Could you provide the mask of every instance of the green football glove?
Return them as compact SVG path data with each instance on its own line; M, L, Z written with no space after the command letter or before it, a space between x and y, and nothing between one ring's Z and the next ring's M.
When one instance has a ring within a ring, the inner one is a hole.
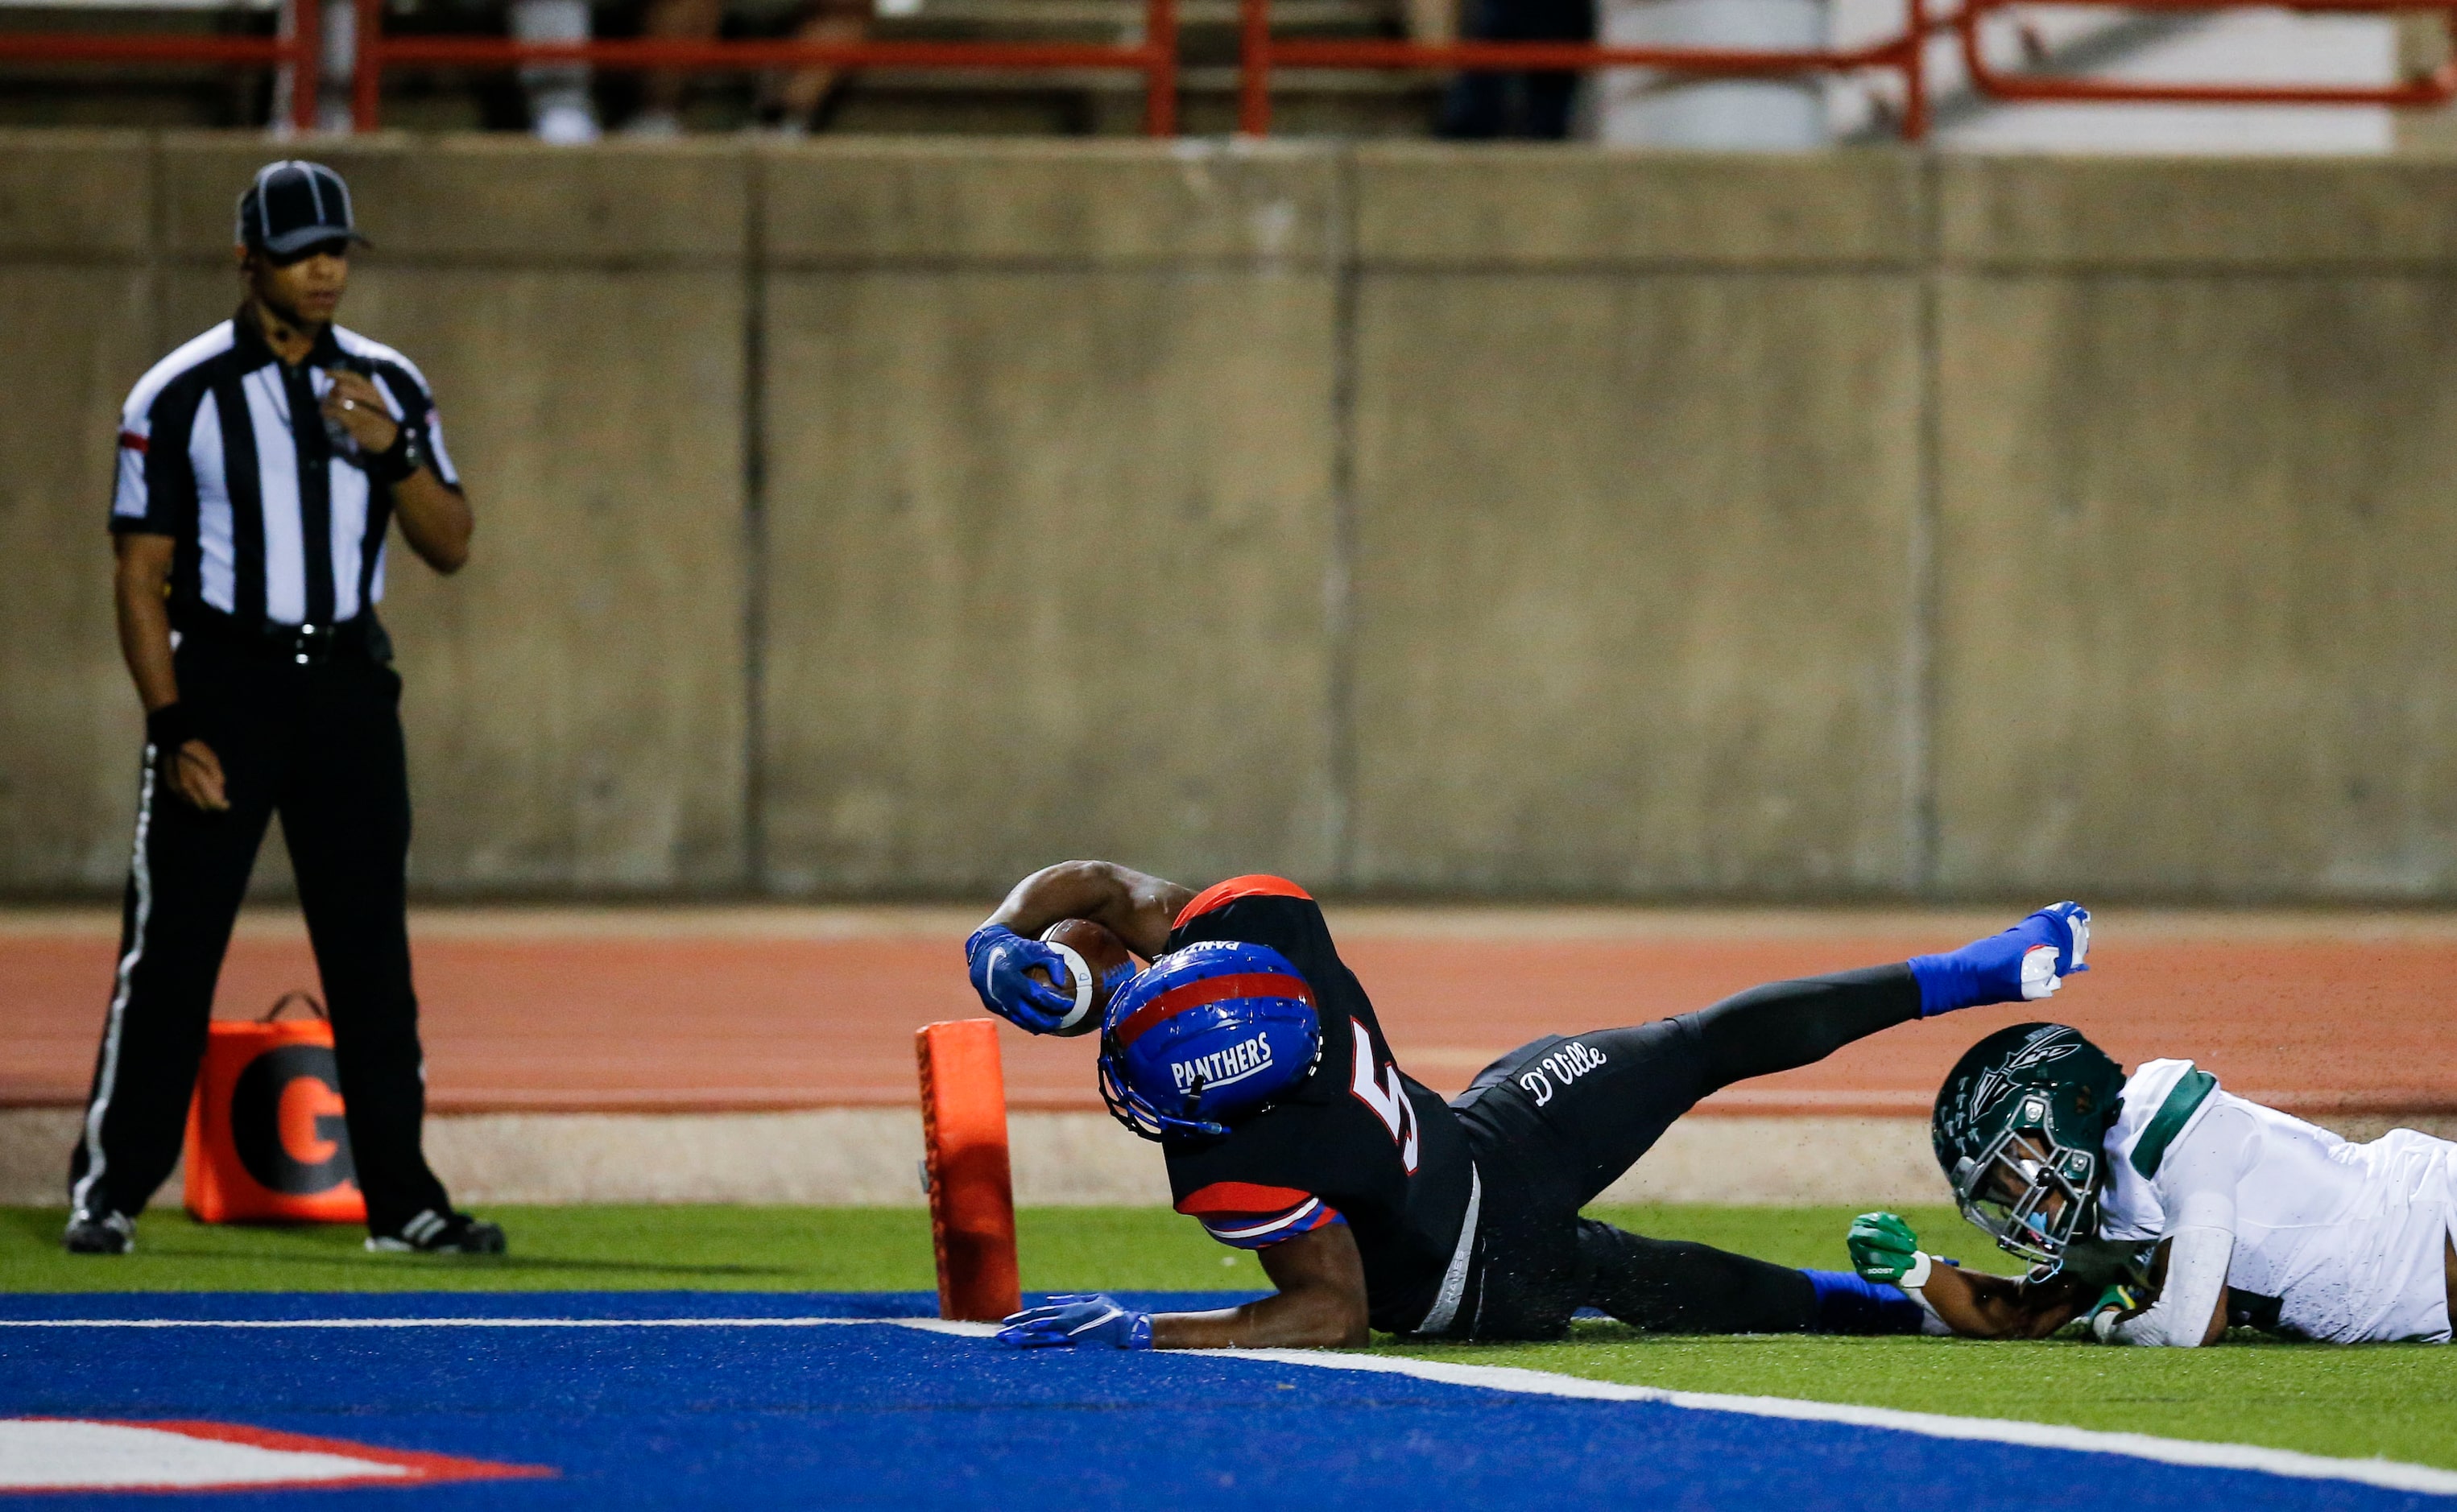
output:
M1920 1257L1917 1236L1905 1219L1891 1213L1876 1212L1860 1215L1852 1223L1847 1236L1847 1245L1857 1275L1872 1282L1898 1283L1916 1267Z

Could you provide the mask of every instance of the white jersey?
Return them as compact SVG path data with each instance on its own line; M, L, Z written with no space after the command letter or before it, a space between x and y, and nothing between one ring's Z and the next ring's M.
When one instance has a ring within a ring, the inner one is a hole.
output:
M2230 1293L2277 1301L2276 1328L2286 1335L2335 1342L2450 1339L2445 1251L2457 1232L2457 1144L2400 1129L2367 1144L2354 1144L2325 1130L2220 1090L2215 1078L2183 1059L2143 1063L2126 1083L2121 1113L2104 1143L2111 1177L2101 1191L2100 1236L2128 1243L2161 1238L2197 1226L2232 1231L2223 1284ZM2197 1335L2209 1315L2205 1302L2200 1319L2175 1319Z

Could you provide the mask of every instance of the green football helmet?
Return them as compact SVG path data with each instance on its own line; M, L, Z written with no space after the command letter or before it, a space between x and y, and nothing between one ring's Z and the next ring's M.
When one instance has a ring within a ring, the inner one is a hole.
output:
M1997 1031L1972 1047L1950 1073L1934 1103L1931 1124L1932 1148L1966 1219L1991 1235L2004 1251L2033 1262L2042 1277L2061 1267L2070 1244L2096 1232L2097 1195L2105 1175L2104 1136L2118 1114L2125 1077L2120 1067L2073 1027L2031 1022Z

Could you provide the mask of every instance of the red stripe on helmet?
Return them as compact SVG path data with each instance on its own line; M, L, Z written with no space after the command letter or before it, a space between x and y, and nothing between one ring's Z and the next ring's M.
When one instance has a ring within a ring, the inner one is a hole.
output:
M150 443L147 437L131 431L121 431L118 435L118 443L120 447L142 454L148 452Z
M1302 1190L1242 1182L1212 1182L1175 1203L1176 1211L1184 1215L1223 1214L1271 1214L1287 1212L1313 1199L1313 1195Z
M1311 989L1298 976L1277 972L1222 974L1187 983L1164 991L1123 1021L1116 1032L1116 1041L1122 1050L1156 1025L1186 1011L1222 1001L1259 997L1293 998L1313 1005Z
M1182 929L1191 920L1241 898L1263 896L1277 896L1312 901L1304 889L1287 879L1268 874L1249 874L1222 881L1197 894L1174 919L1173 928Z

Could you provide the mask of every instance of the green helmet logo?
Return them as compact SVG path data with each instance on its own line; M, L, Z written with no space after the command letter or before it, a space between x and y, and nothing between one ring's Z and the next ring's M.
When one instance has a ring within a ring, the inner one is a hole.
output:
M2066 1026L2034 1022L1998 1031L1972 1047L1949 1073L1934 1105L1930 1131L1934 1153L1966 1218L1993 1236L2001 1249L2052 1270L2060 1265L2070 1241L2096 1224L2096 1198L2105 1163L2102 1140L2118 1114L2124 1080L2122 1069L2077 1031Z

